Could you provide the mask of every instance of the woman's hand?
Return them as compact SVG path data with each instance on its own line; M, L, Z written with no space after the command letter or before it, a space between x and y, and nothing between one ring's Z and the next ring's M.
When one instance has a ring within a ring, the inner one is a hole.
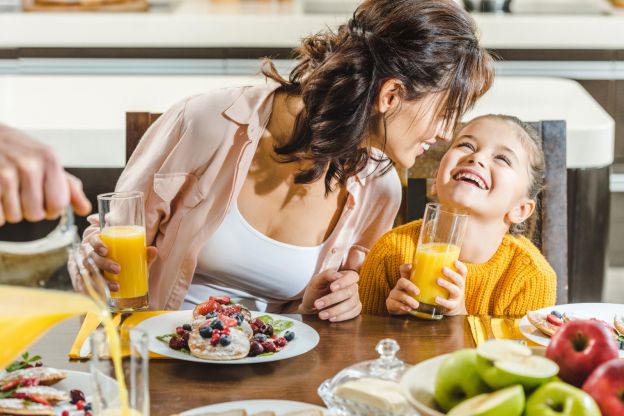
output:
M298 312L304 314L318 313L320 319L335 322L351 319L359 315L361 311L362 307L359 297L358 288L359 274L351 269L337 272L327 271L318 274L312 278L305 290L301 304L299 305Z
M81 244L84 251L88 256L91 261L84 259L83 266L88 270L92 271L94 263L101 272L107 272L111 274L116 275L121 272L121 267L119 264L107 257L108 253L108 247L101 241L99 228L92 232L83 240ZM149 265L157 258L158 252L157 248L153 246L147 246L147 260ZM115 292L119 290L119 283L109 279L104 273L99 273L106 279L109 290ZM88 219L92 227L99 227L99 221L96 215L91 215Z
M400 274L400 278L395 286L391 291L386 301L386 305L387 309L390 314L406 314L419 307L419 302L414 297L419 295L420 291L418 287L409 280L412 267L412 264L404 264L399 267Z
M467 315L467 311L465 305L465 284L467 273L467 268L464 263L456 260L454 264L458 272L456 272L450 268L446 267L442 269L443 274L451 281L438 277L437 281L438 285L449 291L449 299L444 299L440 297L436 297L436 303L446 309L445 315L451 316L456 315Z

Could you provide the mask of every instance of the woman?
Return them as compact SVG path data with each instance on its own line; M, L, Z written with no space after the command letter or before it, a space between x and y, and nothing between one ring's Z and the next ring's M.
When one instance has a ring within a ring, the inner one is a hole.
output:
M118 182L117 190L141 190L146 195L147 241L151 243L150 307L173 309L202 302L208 295L226 294L256 302L253 308L282 312L317 313L322 320L343 321L359 315L361 308L358 292L359 269L369 248L392 224L400 205L401 187L391 163L406 168L437 139L444 139L466 110L489 88L493 74L491 57L478 44L473 20L451 0L373 0L362 3L350 20L335 33L328 32L308 37L297 50L299 62L287 80L283 80L269 61L264 70L268 82L259 86L228 88L185 99L159 118L144 136ZM104 270L119 273L119 266L105 257L107 252L93 225L85 233L84 240L94 248L92 259Z

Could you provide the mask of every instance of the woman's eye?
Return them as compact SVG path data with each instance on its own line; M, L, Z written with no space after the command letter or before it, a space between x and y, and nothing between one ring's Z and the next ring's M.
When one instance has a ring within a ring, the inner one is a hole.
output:
M507 164L509 166L511 166L511 162L509 158L507 156L503 155L499 155L495 157L497 158L496 159L500 160Z

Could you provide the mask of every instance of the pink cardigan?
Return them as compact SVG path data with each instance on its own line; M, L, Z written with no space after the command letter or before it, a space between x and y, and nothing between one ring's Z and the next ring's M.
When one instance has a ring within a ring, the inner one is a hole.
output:
M117 183L116 191L140 190L145 196L147 242L159 249L158 259L151 265L149 280L150 309L179 309L190 285L196 267L198 252L221 223L231 204L238 197L260 138L269 120L274 92L280 85L270 79L261 85L225 88L190 97L175 105L158 119L144 135ZM359 270L369 249L380 236L391 228L400 204L401 188L398 176L393 169L385 175L379 175L376 162L371 161L365 170L347 181L347 189L349 193L346 205L334 231L321 252L316 271L348 269ZM100 227L93 224L84 233L85 238Z

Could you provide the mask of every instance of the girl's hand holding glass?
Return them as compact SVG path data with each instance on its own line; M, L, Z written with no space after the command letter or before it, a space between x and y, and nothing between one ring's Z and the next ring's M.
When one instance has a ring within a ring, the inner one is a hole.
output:
M465 304L465 299L464 295L467 270L465 264L458 260L454 264L458 272L446 267L442 269L442 273L448 280L438 277L437 284L449 292L449 298L445 299L440 297L436 297L436 304L446 309L445 315L452 316L456 315L467 314ZM400 278L386 300L386 305L387 309L390 314L406 314L419 308L419 302L414 298L420 294L420 290L414 283L410 281L410 277L412 268L412 264L405 264L400 267Z

